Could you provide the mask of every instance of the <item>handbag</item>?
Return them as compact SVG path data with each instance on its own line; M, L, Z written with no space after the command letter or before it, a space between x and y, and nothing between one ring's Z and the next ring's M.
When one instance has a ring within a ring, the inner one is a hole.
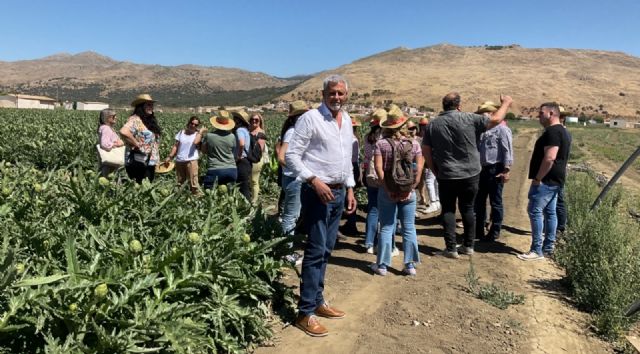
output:
M101 163L102 164L108 165L116 167L120 167L124 166L125 162L125 148L124 146L112 148L109 152L101 148L102 147L98 144L96 145Z

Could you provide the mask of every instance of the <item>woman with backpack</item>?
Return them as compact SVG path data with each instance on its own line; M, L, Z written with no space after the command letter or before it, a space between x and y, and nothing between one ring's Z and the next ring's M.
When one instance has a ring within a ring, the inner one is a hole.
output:
M232 115L234 119L235 127L234 133L236 137L237 150L236 155L237 177L237 182L241 194L245 197L247 201L251 201L251 188L250 188L252 169L252 163L249 161L248 156L250 151L251 137L249 130L249 117L247 113L243 111L233 111Z
M382 129L382 137L376 144L374 152L374 166L381 183L378 193L378 207L381 229L376 264L372 265L372 269L376 274L384 276L387 272L387 268L391 263L393 239L396 217L400 220L402 228L404 259L404 266L403 273L412 276L416 275L415 264L420 262L415 224L416 195L414 190L420 179L424 163L420 146L415 140L407 138L406 125L408 120L397 106L391 105L386 120L380 123ZM415 171L412 164L415 159L416 165Z
M252 166L251 178L252 204L257 202L260 190L259 179L265 159L268 159L268 154L266 151L266 143L267 137L264 130L264 124L262 115L256 112L252 114L249 121L250 125L249 129L251 135L256 141L260 148L261 157L258 162L254 162Z

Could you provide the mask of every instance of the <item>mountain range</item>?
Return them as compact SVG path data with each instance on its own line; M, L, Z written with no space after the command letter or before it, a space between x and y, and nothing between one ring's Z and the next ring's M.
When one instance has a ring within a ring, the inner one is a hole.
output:
M138 64L122 61L117 61L94 52L84 52L73 55L65 53L57 54L40 59L9 62L0 62L0 91L44 95L61 100L78 101L104 101L116 104L125 104L138 94L144 92L150 93L156 100L167 106L181 106L260 103L290 90L307 77L296 77L287 79L279 78L262 73L223 67L208 67L192 65L168 66Z
M232 68L189 65L169 66L138 64L115 60L93 52L74 54L58 54L40 59L9 62L0 62L0 91L45 95L62 100L106 101L117 104L127 104L137 93L148 92L164 105L180 107L203 105L216 105L255 104L277 99L291 100L300 98L315 101L319 101L323 78L332 73L341 73L350 83L351 102L367 105L382 105L389 102L411 105L426 110L438 111L441 106L441 98L450 91L458 91L462 97L463 109L471 111L484 100L499 101L499 94L510 94L514 99L513 112L532 116L541 102L556 101L564 105L575 115L604 116L620 115L632 117L640 116L640 58L617 52L571 49L534 49L511 45L465 47L443 44L416 49L397 48L357 60L339 67L308 76L280 78L261 73Z
M351 101L382 105L386 100L435 110L441 110L441 98L450 91L461 93L463 110L472 111L483 101L499 102L499 94L509 94L515 99L512 111L525 115L534 115L541 102L556 101L566 107L574 115L603 116L621 115L633 117L640 116L640 59L623 53L594 50L556 49L527 49L517 45L464 47L444 44L415 49L398 48L367 57L334 69L319 73L281 97L315 99L319 97L323 78L332 73L339 73L346 77L350 85Z

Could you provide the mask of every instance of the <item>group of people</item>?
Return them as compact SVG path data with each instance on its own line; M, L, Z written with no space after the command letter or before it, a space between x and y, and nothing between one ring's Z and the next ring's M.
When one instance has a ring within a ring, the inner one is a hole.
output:
M513 100L510 96L501 96L499 105L489 101L481 104L475 113L461 112L461 96L453 91L443 98L443 111L431 121L421 120L417 127L396 105L374 111L370 116L370 130L365 139L362 166L355 164L359 144L353 130L359 124L343 108L348 96L348 82L341 75L331 75L323 81L323 101L319 108L308 110L303 103L292 103L289 118L282 129L279 160L284 171L283 184L284 196L283 231L291 234L298 214L302 219L306 240L302 259L300 293L296 326L311 336L325 336L329 331L319 322L318 317L337 319L345 317L345 313L327 303L323 296L327 263L335 244L342 214L354 214L356 207L354 188L360 179L367 188L368 199L365 243L366 253L377 253L376 260L370 267L375 274L385 276L395 249L394 236L397 231L402 234L403 258L403 274L416 276L416 265L420 263L415 221L418 204L429 205L424 211L441 211L445 243L444 256L456 259L462 254L473 255L475 239L492 242L499 238L503 219L502 190L509 177L513 161L513 138L504 118ZM553 251L557 226L556 204L562 195L571 137L560 121L560 108L555 102L541 104L539 116L544 132L537 141L530 164L529 212L532 228L532 240L530 251L517 256L523 260L536 260ZM459 247L456 241L456 205L462 217L463 243ZM487 198L492 210L487 214ZM373 246L377 239L377 252Z
M306 237L303 256L293 252L287 257L290 262L301 263L300 295L295 325L311 336L326 336L328 331L317 318L341 319L345 313L327 303L323 296L327 263L336 243L341 217L346 213L350 225L357 206L354 189L360 183L367 187L368 202L364 244L367 253L376 253L376 262L370 266L374 274L385 276L392 257L400 252L395 248L394 235L398 232L402 235L403 273L414 277L420 260L415 223L417 210L427 214L441 210L445 247L442 254L453 259L473 254L475 240L494 241L499 238L503 220L502 189L508 180L513 161L512 133L503 120L512 102L511 96L501 96L499 104L484 101L474 113L461 112L461 96L453 91L442 99L443 112L430 121L425 118L415 124L395 105L370 113L369 130L364 139L364 159L360 161L360 143L356 133L361 123L343 109L348 97L349 87L346 78L333 74L323 81L321 105L312 109L303 101L292 101L275 149L281 171L279 178L282 187L280 215L283 234L293 236L299 223ZM162 131L153 113L153 101L149 95L140 95L132 103L134 111L120 131L122 139L112 130L116 120L115 110L103 110L100 115L99 142L103 150L127 145L126 170L128 175L139 182L145 178L153 180L155 167L175 160L178 184L188 181L193 193L198 193L198 164L199 152L207 156L207 172L204 178L204 188L236 182L246 199L255 201L259 192L257 180L262 166L262 161L250 161L252 138L264 153L266 143L262 115L254 113L220 111L210 119L211 131L202 127L197 117L191 117L185 128L176 134L174 144L168 157L160 162L158 147ZM561 108L554 101L540 105L539 118L544 131L536 142L529 168L530 187L528 211L533 232L530 251L517 256L523 260L539 260L553 251L557 230L565 227L567 214L562 197L571 137L561 122ZM456 205L462 217L463 243L459 247L456 240ZM104 176L114 170L104 165L100 171ZM492 210L487 214L487 197Z
M201 121L197 116L190 117L185 127L175 135L174 142L169 154L164 160L160 160L159 147L163 131L154 113L154 101L149 94L141 94L131 103L133 113L119 131L120 137L114 129L116 121L116 111L110 108L100 111L98 134L99 147L106 151L126 145L124 166L128 176L140 184L144 178L153 181L157 170L175 165L177 183L181 185L187 182L193 194L200 194L199 173L199 158L201 153L206 157L207 171L203 181L204 189L211 188L215 185L237 184L240 192L248 201L257 202L260 190L259 179L264 161L268 158L266 140L262 115L258 113L249 114L244 111L219 111L217 115L210 118L211 130L202 126ZM103 176L107 176L120 167L100 162L100 171ZM259 148L259 153L252 153L251 148ZM251 156L260 156L251 161Z

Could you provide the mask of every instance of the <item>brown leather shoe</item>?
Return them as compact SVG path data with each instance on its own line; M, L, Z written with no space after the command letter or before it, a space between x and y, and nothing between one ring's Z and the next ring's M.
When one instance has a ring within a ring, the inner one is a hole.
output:
M321 305L315 310L315 314L318 316L331 319L340 319L345 317L345 312L339 310L330 306L329 305L329 304L325 302L325 303Z
M319 322L315 315L308 315L306 316L299 316L295 322L295 326L299 328L309 335L315 337L322 337L328 335L328 330L323 326Z

